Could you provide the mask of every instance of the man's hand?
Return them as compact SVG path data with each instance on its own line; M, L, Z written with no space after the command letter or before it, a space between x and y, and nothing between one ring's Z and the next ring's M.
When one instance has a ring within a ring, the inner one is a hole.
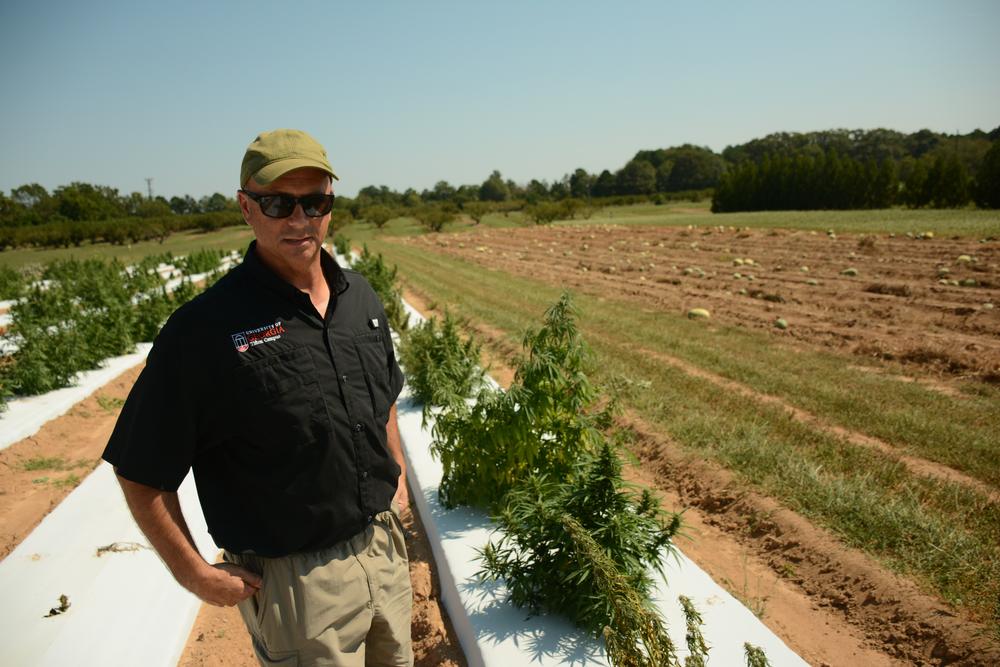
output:
M202 600L216 606L232 606L249 597L259 590L263 582L260 576L240 566L230 563L217 563L207 568L200 573L197 581L191 582L190 590Z
M129 507L137 523L163 561L179 583L203 600L216 606L231 606L248 597L258 590L262 584L261 576L234 564L224 563L209 566L199 553L182 514L177 494L160 490L131 481L119 475L118 479Z
M401 472L397 481L397 489L393 498L401 511L409 506L409 498L406 480L406 463L402 448L397 419L397 408L395 402L390 409L386 428L388 449L400 468Z
M405 509L409 506L409 499L408 490L404 473L399 478L397 484L397 490L393 499L401 511Z

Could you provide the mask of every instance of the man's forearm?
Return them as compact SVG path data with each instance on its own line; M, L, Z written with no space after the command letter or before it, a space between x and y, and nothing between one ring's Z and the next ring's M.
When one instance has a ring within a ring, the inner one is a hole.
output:
M181 511L180 504L176 493L162 491L118 476L128 505L137 523L178 583L205 601L215 605L233 605L253 594L262 584L261 575L231 563L208 564L200 554Z
M388 421L386 426L387 440L387 445L390 453L399 466L401 471L398 480L398 486L396 499L400 501L400 505L404 507L409 504L408 492L406 486L406 466L405 457L402 448L400 435L398 425L396 403L390 409Z
M162 491L118 476L129 508L140 528L178 582L187 589L193 590L199 573L209 566L197 550L195 543L181 511L179 500L176 493Z

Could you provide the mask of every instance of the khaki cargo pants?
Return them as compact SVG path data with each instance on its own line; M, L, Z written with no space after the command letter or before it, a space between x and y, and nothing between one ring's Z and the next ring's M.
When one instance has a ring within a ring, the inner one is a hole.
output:
M278 558L268 558L224 551L224 559L261 574L264 581L261 590L238 605L250 635L257 658L263 666L382 667L411 667L413 663L410 635L412 595L402 526L393 502L393 509L376 515L372 524L355 536L324 550Z

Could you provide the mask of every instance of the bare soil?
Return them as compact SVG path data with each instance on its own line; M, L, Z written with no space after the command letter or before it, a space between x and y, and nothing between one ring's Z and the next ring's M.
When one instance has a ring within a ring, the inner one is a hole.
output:
M657 433L636 414L628 412L619 425L636 434L635 452L641 464L627 469L631 479L658 490L663 508L672 511L684 510L685 536L677 542L688 556L752 610L799 655L814 665L1000 665L1000 644L981 626L905 578L900 577L774 500L745 489L727 470L686 454L680 446ZM509 362L517 352L500 331L473 322L478 335L486 342L484 353L507 387L513 377ZM431 300L412 287L404 294L409 303L426 314ZM955 471L919 459L909 462L926 474L951 475ZM796 410L796 419L815 420L814 416ZM740 385L734 388L747 393L753 389ZM660 359L665 363L684 363L673 359ZM704 373L700 369L685 367L685 371ZM845 431L846 437L865 437ZM713 381L729 382L712 376Z
M835 237L814 232L713 227L681 228L647 226L592 225L491 230L485 229L459 234L425 235L397 240L515 274L524 275L585 292L638 302L642 307L682 313L694 308L706 308L716 321L766 332L813 347L828 348L897 361L951 377L971 377L1000 384L1000 241L982 242L966 238L918 240L904 236L843 234ZM785 319L787 329L776 328L777 318Z

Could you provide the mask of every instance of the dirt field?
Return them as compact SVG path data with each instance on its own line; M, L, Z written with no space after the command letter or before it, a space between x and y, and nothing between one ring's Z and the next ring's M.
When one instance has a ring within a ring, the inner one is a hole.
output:
M645 307L683 313L695 308L705 308L717 322L767 331L808 345L897 360L927 370L1000 384L1000 242L963 239L918 239L885 235L829 235L816 232L709 227L682 228L613 225L486 230L458 235L424 235L404 241L518 275L524 275L590 293L632 300ZM778 328L779 317L788 328Z

